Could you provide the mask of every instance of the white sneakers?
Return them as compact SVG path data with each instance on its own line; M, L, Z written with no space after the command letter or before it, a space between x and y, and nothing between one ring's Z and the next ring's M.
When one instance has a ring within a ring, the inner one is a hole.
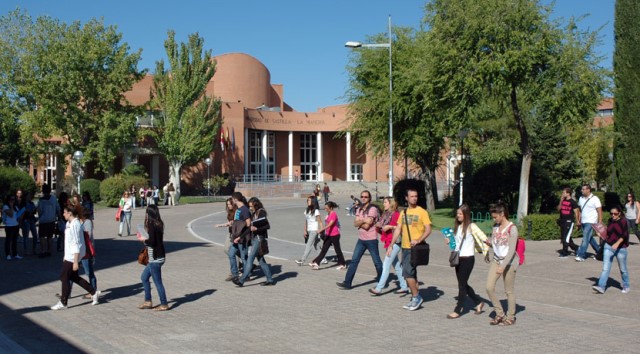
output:
M55 311L58 310L66 309L67 308L60 300L57 304L51 307L50 308Z
M92 301L92 305L97 305L99 302L99 297L102 291L96 290L94 294L94 295L91 296ZM55 311L64 309L68 308L60 301L58 301L58 303L51 307L50 308L50 309Z
M322 262L321 260L321 264L328 264L328 260L326 258L323 258Z
M92 305L97 305L99 302L99 297L102 291L96 290L94 295L92 295Z

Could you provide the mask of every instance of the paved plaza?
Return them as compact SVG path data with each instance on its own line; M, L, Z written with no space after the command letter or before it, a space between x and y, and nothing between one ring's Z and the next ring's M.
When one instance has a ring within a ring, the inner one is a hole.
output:
M172 310L163 312L136 309L144 299L140 276L142 268L135 260L142 244L133 236L118 238L113 208L96 212L96 274L102 297L99 305L91 307L90 300L83 300L81 287L74 286L68 309L54 312L48 308L57 302L54 295L60 291L61 252L45 260L31 255L20 261L0 261L0 353L35 353L177 353L241 352L278 353L366 353L415 352L438 353L467 352L490 353L521 352L531 353L640 352L640 247L633 235L628 258L632 292L621 294L619 267L614 263L607 292L603 295L592 294L591 287L600 273L602 263L594 260L578 263L571 258L559 259L556 252L560 247L559 241L527 242L526 265L519 269L516 277L517 323L510 327L489 326L491 309L478 316L469 311L453 321L445 318L454 309L457 286L454 270L448 266L448 248L439 232L434 232L428 240L431 245L431 265L417 269L421 294L425 301L421 309L411 312L403 309L409 298L393 294L394 282L383 296L372 297L367 289L374 286L375 271L369 255L363 257L351 290L341 290L334 284L344 279L345 272L337 270L333 260L317 271L293 263L302 255L305 198L263 199L270 220L269 243L271 251L269 259L277 285L273 287L258 286L264 277L248 282L241 289L224 280L229 273L229 263L222 246L228 230L213 225L227 221L223 203L197 204L160 208L166 225L165 242L167 260L163 269L163 280ZM347 199L338 200L345 258L349 259L358 235L344 209L347 205ZM485 283L488 266L478 256L469 284L487 301ZM133 231L144 219L144 209L137 208L133 215ZM496 292L507 304L500 281ZM157 293L151 285L154 304L158 303Z

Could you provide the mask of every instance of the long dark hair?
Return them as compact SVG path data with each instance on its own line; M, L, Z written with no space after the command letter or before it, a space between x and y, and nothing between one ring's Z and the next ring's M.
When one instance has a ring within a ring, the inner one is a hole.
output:
M164 224L161 218L158 207L154 204L152 204L147 206L146 210L145 221L144 225L146 230L154 229L158 232L163 233L164 228Z
M457 209L461 211L465 220L461 223L460 222L456 216L454 224L454 232L456 232L457 233L459 226L462 225L463 227L462 231L463 237L466 235L467 229L471 222L471 214L470 207L465 203L464 203Z
M227 198L227 200L225 202L225 208L227 212L227 220L232 221L230 220L234 220L237 207L235 203L233 202L233 198ZM229 209L228 207L229 203L231 203L232 209Z
M337 207L338 209L338 205L335 202L331 201L327 201L329 202L325 203L325 206L327 206L332 210L336 209Z
M315 212L316 208L316 204L314 200L315 197L313 196L309 196L307 199L307 207L305 213L305 214L309 215L313 215ZM311 201L311 203L308 202Z
M257 212L261 209L263 209L264 213L264 217L265 216L267 215L266 210L265 210L263 205L260 200L256 197L251 197L248 202L248 204L252 204L254 208L254 213L257 214Z
M632 199L630 203L631 203L631 209L635 209L635 204L636 200L635 196L633 192L629 192L627 195L628 198L630 196Z

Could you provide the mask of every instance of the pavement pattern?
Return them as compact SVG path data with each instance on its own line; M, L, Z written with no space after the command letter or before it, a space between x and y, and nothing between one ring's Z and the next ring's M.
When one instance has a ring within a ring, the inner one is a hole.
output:
M140 276L142 268L136 261L141 244L134 236L118 237L112 208L96 212L96 274L102 295L99 306L91 306L78 286L74 286L68 309L53 312L48 308L58 302L54 295L60 292L61 253L42 259L32 255L20 261L0 260L0 352L15 353L177 353L292 353L307 352L368 353L420 351L434 353L470 352L493 353L516 351L531 353L640 352L640 274L639 245L633 236L628 259L632 292L621 294L619 269L614 261L607 291L604 295L596 295L590 289L601 272L602 263L591 259L579 264L571 258L558 259L559 241L527 242L526 264L518 270L516 280L517 324L509 327L490 326L491 307L487 304L482 315L466 312L458 319L450 320L445 317L454 309L457 286L454 270L448 266L448 248L439 232L434 232L428 240L431 245L431 265L418 268L421 295L425 300L421 309L412 312L402 309L410 298L393 294L395 281L382 296L372 297L368 289L375 286L375 271L369 255L365 255L360 264L351 290L340 290L334 283L344 280L345 272L337 270L334 259L317 271L294 263L303 253L304 198L263 199L270 221L269 241L271 252L269 259L277 286L261 287L262 276L239 288L224 280L229 273L229 263L222 246L227 235L227 228L214 228L215 224L225 222L224 203L196 204L160 208L166 225L165 242L167 257L162 276L172 310L163 312L136 309L144 299ZM348 205L346 200L339 200L343 250L348 261L358 235L344 209ZM469 283L488 303L485 285L488 267L478 255ZM144 209L138 208L133 213L133 232L144 217ZM497 292L506 308L502 283L498 281ZM159 298L152 284L154 305ZM465 311L471 310L472 304L468 302Z

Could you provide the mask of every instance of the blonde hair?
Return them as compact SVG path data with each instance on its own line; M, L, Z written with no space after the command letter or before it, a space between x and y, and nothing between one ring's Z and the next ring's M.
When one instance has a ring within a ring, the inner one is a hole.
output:
M389 201L390 205L390 211L397 211L398 207L398 205L395 199L392 197L387 196L382 199L385 200Z

